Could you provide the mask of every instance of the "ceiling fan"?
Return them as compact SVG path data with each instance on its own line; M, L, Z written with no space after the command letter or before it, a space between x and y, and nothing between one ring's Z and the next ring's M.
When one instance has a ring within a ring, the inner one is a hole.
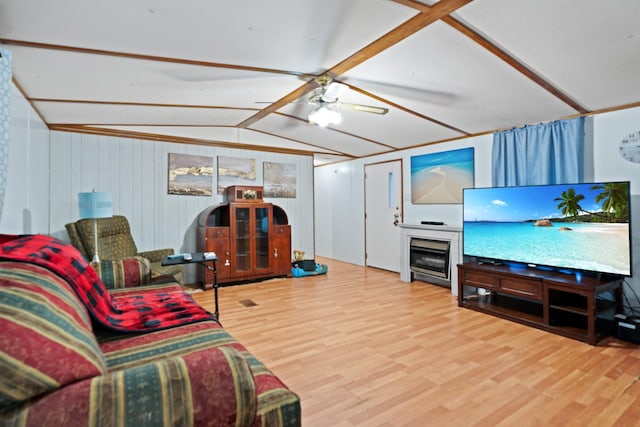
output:
M339 124L341 121L341 114L335 109L348 109L377 114L386 114L389 109L380 107L358 104L340 102L339 97L348 89L347 85L338 82L334 82L330 76L325 75L314 78L318 86L309 96L306 103L316 105L313 111L308 114L309 123L325 127L330 124Z
M340 102L339 97L350 87L346 85L335 81L327 75L319 76L314 79L318 87L317 87L307 96L306 100L300 100L291 103L296 104L304 104L317 106L308 115L309 123L325 127L330 124L339 124L341 121L341 116L337 109L348 109L382 115L388 112L388 108L358 104ZM270 104L273 102L265 102Z

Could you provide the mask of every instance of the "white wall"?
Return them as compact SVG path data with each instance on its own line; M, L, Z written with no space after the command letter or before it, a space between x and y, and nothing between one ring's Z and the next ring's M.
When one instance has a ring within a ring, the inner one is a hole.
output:
M635 296L640 294L640 164L624 160L619 154L618 146L621 140L632 133L640 130L640 107L602 114L595 117L593 126L594 144L593 156L594 160L594 181L616 181L631 180L631 223L632 237L631 248L633 259L632 272L633 276L626 281L627 285L635 291L630 293L627 287L625 293L633 305L640 308L640 303Z
M314 214L316 230L316 254L356 264L363 265L364 241L364 169L361 163L355 162L346 162L327 167L315 168L315 210Z
M9 162L7 182L7 187L0 224L0 233L15 234L47 233L49 229L49 130L20 93L14 86L12 91L9 151Z
M442 221L451 226L462 227L462 205L447 204L437 205L416 205L411 203L411 189L410 160L412 156L474 146L475 168L475 187L491 186L491 155L492 135L485 135L447 143L428 146L318 167L315 170L315 186L316 254L360 265L365 265L364 184L364 167L369 164L401 158L403 167L403 223L418 223L423 220L434 221Z
M317 255L361 265L365 265L364 218L364 168L366 164L395 159L403 159L404 223L418 223L423 220L443 221L448 225L461 227L462 223L462 205L412 205L411 197L410 160L411 156L474 146L475 168L475 187L491 186L491 154L493 135L489 134L450 142L345 162L315 167L315 185L316 251ZM585 121L585 181L630 180L632 196L632 251L634 256L633 277L627 281L640 295L640 164L632 164L618 155L618 144L622 138L640 129L640 107L592 116Z
M313 201L313 160L311 156L293 155L131 139L62 132L50 132L18 91L14 90L12 101L12 113L7 191L0 227L0 232L11 234L44 233L69 241L64 224L78 220L77 192L95 190L112 192L114 213L124 215L129 219L138 249L171 248L178 252L195 251L197 216L205 208L223 202L223 195L203 196L168 195L168 153L177 153L211 156L215 160L218 155L256 159L256 185L263 184L262 165L264 161L296 164L297 173L297 197L289 199L280 198L264 199L283 208L292 227L292 249L304 250L310 258L314 256ZM185 273L187 282L195 281L195 266L189 266ZM214 176L214 193L217 186Z

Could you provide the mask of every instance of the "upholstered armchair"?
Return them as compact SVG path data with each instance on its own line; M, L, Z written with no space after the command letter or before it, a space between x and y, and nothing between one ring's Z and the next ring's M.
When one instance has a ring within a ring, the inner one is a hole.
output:
M129 223L126 217L118 215L112 217L97 219L98 239L98 253L101 260L100 266L94 266L103 281L107 278L112 279L118 275L118 271L125 271L127 263L122 260L133 260L142 258L140 284L145 284L147 280L144 275L146 268L150 268L149 282L156 282L168 279L183 284L183 266L162 266L161 263L165 256L173 254L174 249L161 249L139 252L132 236ZM87 260L91 260L95 252L94 245L94 219L85 219L65 225L71 244L81 252ZM144 260L148 260L148 267L144 264ZM114 287L120 287L117 283Z

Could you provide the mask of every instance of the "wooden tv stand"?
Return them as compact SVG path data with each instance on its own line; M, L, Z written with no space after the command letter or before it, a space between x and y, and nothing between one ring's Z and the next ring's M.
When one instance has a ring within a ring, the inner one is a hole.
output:
M600 340L609 335L615 326L614 315L622 310L622 279L618 277L597 278L531 268L470 262L458 265L458 305L500 317L595 345Z

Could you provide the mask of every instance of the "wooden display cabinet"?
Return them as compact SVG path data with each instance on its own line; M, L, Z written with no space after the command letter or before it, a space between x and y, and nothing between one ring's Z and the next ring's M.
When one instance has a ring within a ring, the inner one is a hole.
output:
M220 284L253 280L281 276L291 276L291 228L287 221L286 213L279 207L259 199L254 199L254 195L262 197L262 187L244 187L234 186L227 189L230 201L204 210L198 217L197 240L197 251L214 252L218 255L217 270L217 279ZM213 273L205 269L198 269L198 282L205 287L212 283ZM243 199L245 193L249 199Z
M229 227L206 227L203 231L204 240L198 246L203 248L206 246L213 248L218 258L216 267L218 283L231 277L230 261L230 254ZM206 277L202 275L200 282L208 287L213 281L213 272L207 269L202 269L201 273L206 272ZM208 250L199 250L197 251L208 252Z
M271 247L270 251L272 256L274 274L281 276L291 276L291 256L292 252L291 245L291 226L287 224L287 216L283 209L274 205L272 210L273 214L273 218L271 230L271 237L270 241Z
M465 263L458 265L458 305L521 323L595 345L600 340L610 334L615 326L614 315L622 310L622 280L618 277L590 277L586 275L573 274L524 268L513 268L503 265Z

